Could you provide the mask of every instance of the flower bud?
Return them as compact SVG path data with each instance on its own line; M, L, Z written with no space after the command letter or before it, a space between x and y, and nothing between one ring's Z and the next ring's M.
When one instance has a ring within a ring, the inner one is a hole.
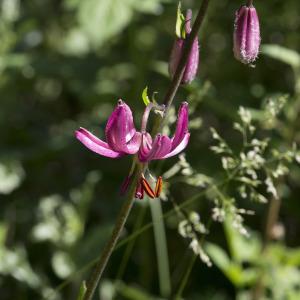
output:
M236 12L234 27L234 35L233 37L234 41L234 45L233 49L235 58L242 62L242 63L249 64L255 61L257 57L259 52L260 42L260 29L258 16L256 10L253 5L248 6L244 5Z
M179 35L175 41L172 50L170 57L169 66L169 73L172 79L174 76L177 68L183 53L186 43L186 39L189 35L191 31L191 27L192 11L188 9L186 16L184 25L184 29ZM194 41L186 64L185 69L181 83L183 84L190 83L195 78L198 69L199 61L199 47L198 38L196 37Z

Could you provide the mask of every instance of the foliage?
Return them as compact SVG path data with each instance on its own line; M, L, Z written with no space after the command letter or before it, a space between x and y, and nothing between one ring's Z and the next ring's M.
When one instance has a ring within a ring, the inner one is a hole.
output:
M167 62L175 35L177 0L86 0L40 1L0 0L0 79L1 99L0 122L1 130L0 175L1 218L0 223L0 281L1 299L76 299L83 282L109 235L122 201L118 188L130 169L130 160L126 158L112 162L86 151L74 138L73 132L80 125L90 128L99 136L104 135L104 125L119 97L134 107L139 120L145 105L142 100L150 101L145 86L155 92L155 100L160 104L170 81L167 74ZM238 1L212 1L200 37L200 65L198 78L189 86L181 87L169 116L168 123L174 127L178 102L188 100L191 114L190 119L191 140L185 154L167 161L153 164L154 175L162 175L165 180L161 203L164 216L172 290L175 294L180 287L194 251L197 255L184 292L184 299L247 299L263 284L262 299L299 299L299 241L300 137L300 45L298 13L300 8L298 0L272 1L259 1L255 4L260 17L263 43L255 68L250 68L235 61L232 52L232 35L234 12L242 3ZM145 200L136 202L120 243L110 261L98 292L98 299L161 299L158 276L158 269L149 203ZM269 204L274 198L282 202L278 221L266 246L263 229ZM182 12L189 6L197 11L200 1L182 1Z

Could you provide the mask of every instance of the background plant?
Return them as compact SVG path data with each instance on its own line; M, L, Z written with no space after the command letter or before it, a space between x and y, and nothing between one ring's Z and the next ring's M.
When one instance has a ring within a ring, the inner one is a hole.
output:
M48 294L54 299L75 299L81 281L85 274L79 270L90 265L107 239L122 201L116 188L122 181L131 161L124 159L114 163L84 152L74 139L73 132L79 124L99 134L118 97L122 97L142 114L144 106L140 96L146 84L151 91L159 91L155 98L162 100L164 88L168 85L167 62L173 41L173 31L177 1L99 1L31 1L1 0L0 30L2 39L0 48L1 126L0 179L1 205L0 248L1 298L6 299L45 298ZM232 53L232 35L233 13L241 3L237 1L212 1L201 35L201 65L198 79L190 86L179 91L177 101L189 99L191 111L191 131L193 138L184 157L171 159L162 165L157 161L156 166L167 179L169 188L164 189L166 201L162 203L166 226L172 284L176 292L193 258L189 240L178 235L178 225L193 211L199 213L202 226L198 238L214 267L208 268L196 258L183 294L189 299L231 299L236 295L240 297L252 296L258 284L263 286L263 296L273 299L297 299L299 263L299 207L298 203L299 179L299 153L295 145L299 144L299 43L298 0L255 3L261 20L263 50L253 70L234 61ZM134 208L124 235L124 242L114 254L105 274L107 280L100 287L101 299L109 299L114 292L121 299L152 299L160 296L151 220L147 203L138 203ZM250 112L255 132L253 137L247 136L249 144L254 139L260 142L268 141L268 146L260 156L271 164L263 164L256 170L260 183L255 187L248 167L240 170L222 168L232 159L242 163L244 136L232 124L238 122L244 127L238 114L239 106ZM264 251L265 235L263 231L268 205L257 203L255 197L262 195L269 202L274 196L274 190L267 178L271 179L281 202L280 221L271 239L275 240ZM234 222L230 219L224 224L210 221L215 209L223 206L237 208L234 215L244 219L242 225L251 236L246 240L229 226ZM220 137L232 149L233 157L226 153L214 154L210 148L220 146L220 142L213 138L210 128L214 128ZM120 263L124 258L125 244L131 246L122 276L117 276ZM197 9L197 1L183 1L183 6ZM64 288L53 291L72 274L75 274ZM251 181L241 182L242 170ZM244 185L247 199L242 198ZM254 210L255 215L243 214ZM254 200L249 200L252 191Z

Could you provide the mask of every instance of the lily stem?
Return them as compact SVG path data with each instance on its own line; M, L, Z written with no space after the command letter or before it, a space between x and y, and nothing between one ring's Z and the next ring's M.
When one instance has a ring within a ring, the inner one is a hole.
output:
M247 4L245 4L249 7L253 5L253 0L247 0Z
M134 187L140 175L140 170L142 166L138 164L139 171L137 171L137 177L133 181L131 189L132 190L122 207L117 219L113 232L102 253L87 284L87 288L83 300L91 300L94 294L96 288L104 270L117 242L126 222L134 201ZM203 0L191 32L188 38L181 58L173 79L167 92L164 99L164 103L166 107L165 113L158 127L162 126L166 119L167 113L173 101L181 82L189 55L192 48L193 42L198 34L208 7L209 0Z
M97 263L96 264L94 269L87 283L87 289L84 295L84 300L91 300L94 294L96 288L104 270L113 251L123 229L130 212L135 199L133 194L135 189L132 189L133 191L124 203L120 211L111 236L109 240L105 246Z

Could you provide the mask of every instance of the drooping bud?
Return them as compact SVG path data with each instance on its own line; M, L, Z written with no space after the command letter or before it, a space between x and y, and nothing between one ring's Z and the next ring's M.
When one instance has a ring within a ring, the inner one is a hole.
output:
M233 49L235 58L243 63L248 64L253 63L256 59L259 53L260 41L260 28L258 16L255 8L252 4L250 5L244 5L239 8L236 13L235 17L234 30L234 34L233 38L234 42L234 46Z
M177 37L174 43L170 57L169 66L169 73L172 79L174 76L177 68L183 53L186 43L186 39L189 35L191 31L191 27L192 11L188 9L185 19L180 10L180 5L178 8L176 28L176 33ZM181 83L183 84L190 83L196 76L198 68L199 62L199 44L197 36L193 43L186 65L183 77Z

